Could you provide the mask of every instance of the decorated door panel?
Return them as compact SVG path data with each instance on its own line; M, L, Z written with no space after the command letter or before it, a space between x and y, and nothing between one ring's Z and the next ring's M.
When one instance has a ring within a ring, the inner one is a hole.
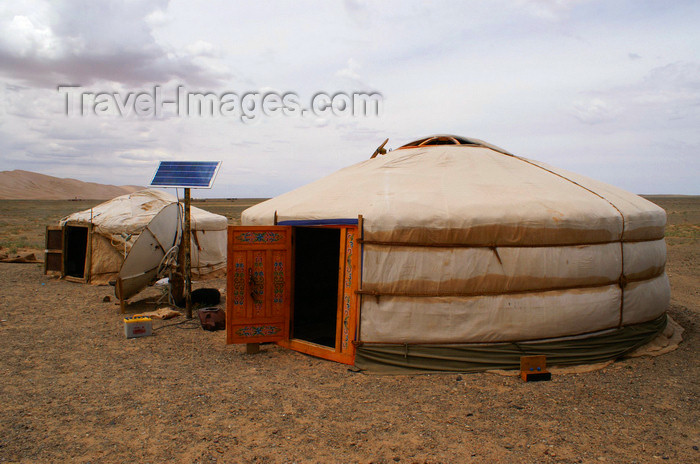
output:
M354 346L352 343L355 339L355 334L357 319L357 310L358 298L355 291L359 288L359 262L360 250L357 246L358 231L356 227L348 227L344 229L343 246L341 254L342 284L342 297L338 320L339 330L337 331L339 339L337 343L337 348L339 352L348 357L354 362Z
M226 317L227 343L254 343L278 341L289 338L289 326L291 299L291 249L292 231L290 226L229 226L228 231L227 287L227 313Z

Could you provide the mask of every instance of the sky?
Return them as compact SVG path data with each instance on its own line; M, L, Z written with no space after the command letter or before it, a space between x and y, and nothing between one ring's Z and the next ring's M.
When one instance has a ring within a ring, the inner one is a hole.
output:
M410 2L349 0L337 1L254 2L157 0L18 0L0 3L0 170L22 169L55 176L116 185L148 185L160 160L222 160L213 189L193 191L193 197L272 197L368 158L387 137L389 149L432 134L451 134L482 139L518 155L574 171L640 194L700 194L700 2L543 0ZM377 114L347 114L342 95L371 94L380 101ZM214 111L201 114L191 107L157 103L156 91L163 101L175 101L175 95L210 94ZM262 97L294 95L298 111L282 112L272 97L269 114L262 109ZM341 96L334 107L315 112L311 102L318 93Z

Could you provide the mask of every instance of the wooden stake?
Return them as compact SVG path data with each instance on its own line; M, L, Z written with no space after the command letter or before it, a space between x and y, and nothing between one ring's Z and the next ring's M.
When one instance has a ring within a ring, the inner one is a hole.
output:
M357 287L361 293L363 286L362 278L363 262L364 225L364 220L363 215L359 214L358 217L358 225L359 239L357 242L359 246L359 250L360 255L358 269L359 279ZM361 320L362 302L363 294L356 291L357 299L358 297L356 316L356 330L354 342L359 342L361 332Z
M116 281L116 285L118 296L119 294L120 307L120 311L122 314L125 313L126 305L126 300L122 298L123 293L122 286L122 282L121 278L118 277Z

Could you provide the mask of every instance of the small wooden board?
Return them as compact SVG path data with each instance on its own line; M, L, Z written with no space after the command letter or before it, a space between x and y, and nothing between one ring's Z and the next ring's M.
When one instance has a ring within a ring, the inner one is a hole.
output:
M520 358L521 379L526 382L533 381L546 381L551 380L551 373L546 368L546 356L539 355L537 356L524 356Z

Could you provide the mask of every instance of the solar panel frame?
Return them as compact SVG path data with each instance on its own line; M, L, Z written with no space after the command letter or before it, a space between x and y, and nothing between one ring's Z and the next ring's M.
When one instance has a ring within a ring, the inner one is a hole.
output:
M221 165L221 161L161 161L152 178L150 185L155 187L194 188L211 188Z

